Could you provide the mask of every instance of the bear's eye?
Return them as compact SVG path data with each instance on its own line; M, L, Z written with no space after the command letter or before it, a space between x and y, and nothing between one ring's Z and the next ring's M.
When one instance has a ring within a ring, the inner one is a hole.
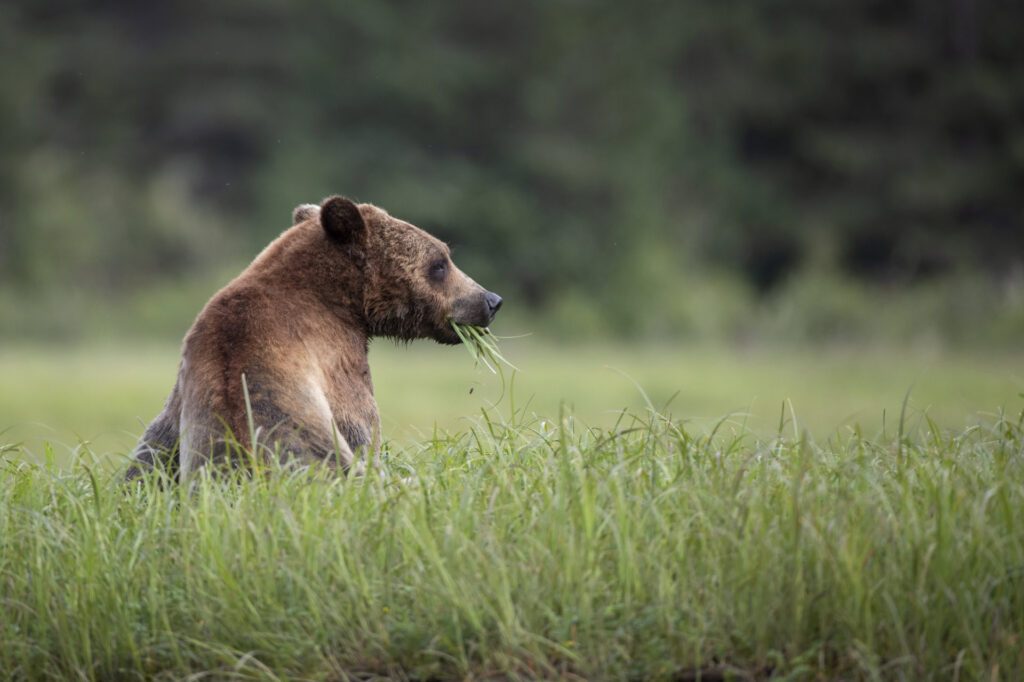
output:
M447 261L443 259L440 259L431 264L428 274L431 280L436 282L440 282L444 280L447 274L448 269L448 265Z

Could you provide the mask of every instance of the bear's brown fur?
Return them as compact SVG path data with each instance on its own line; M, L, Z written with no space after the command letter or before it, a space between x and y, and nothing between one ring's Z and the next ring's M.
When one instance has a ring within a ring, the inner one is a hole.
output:
M129 479L158 464L184 477L209 462L237 464L232 440L263 457L269 453L298 462L321 462L348 471L362 454L377 452L380 440L379 420L368 363L368 340L376 335L401 339L432 338L447 345L460 342L449 322L487 326L502 303L500 297L482 288L452 264L447 246L424 231L374 206L334 196L319 205L301 205L292 213L295 224L273 242L246 269L208 302L185 337L176 383L160 415L149 425L136 449Z

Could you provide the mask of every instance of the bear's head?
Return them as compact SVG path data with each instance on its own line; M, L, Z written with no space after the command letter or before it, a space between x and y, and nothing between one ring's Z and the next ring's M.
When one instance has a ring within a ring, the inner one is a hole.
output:
M356 204L345 197L333 196L324 200L320 206L304 205L297 207L293 215L297 222L317 218L329 241L341 247L362 271L362 312L370 335L407 340L427 337L447 345L461 342L450 322L484 327L490 324L502 303L501 297L483 288L454 265L447 245L416 226L393 217L383 210L370 204Z

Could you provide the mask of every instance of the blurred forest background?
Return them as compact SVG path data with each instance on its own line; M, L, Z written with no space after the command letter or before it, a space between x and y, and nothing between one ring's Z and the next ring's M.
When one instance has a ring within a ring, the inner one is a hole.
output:
M741 342L824 342L923 341L953 346L1019 346L1024 326L1024 4L1013 0L895 0L754 2L526 0L512 3L235 0L170 2L7 0L0 10L0 337L25 339L180 338L202 303L287 225L292 207L336 192L375 203L449 240L463 269L507 298L503 331L532 331L560 339L629 338Z

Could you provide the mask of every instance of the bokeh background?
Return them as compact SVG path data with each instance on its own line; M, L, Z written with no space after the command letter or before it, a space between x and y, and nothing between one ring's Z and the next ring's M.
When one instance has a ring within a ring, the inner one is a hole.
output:
M504 345L520 369L520 397L555 415L563 399L599 422L607 410L644 402L633 379L660 402L681 389L677 412L710 418L759 402L777 423L782 399L798 397L813 423L832 429L860 413L879 418L913 387L918 409L950 419L1011 403L1021 392L1024 280L1024 4L1005 0L892 0L755 2L527 0L513 3L237 0L169 2L10 0L0 6L0 425L24 441L46 426L61 443L82 439L123 450L157 410L173 379L175 345L204 301L286 226L292 207L335 192L378 204L448 240L461 267L507 299L496 333L532 335ZM504 391L449 348L374 349L381 405L392 433L423 432L437 422L450 425Z

